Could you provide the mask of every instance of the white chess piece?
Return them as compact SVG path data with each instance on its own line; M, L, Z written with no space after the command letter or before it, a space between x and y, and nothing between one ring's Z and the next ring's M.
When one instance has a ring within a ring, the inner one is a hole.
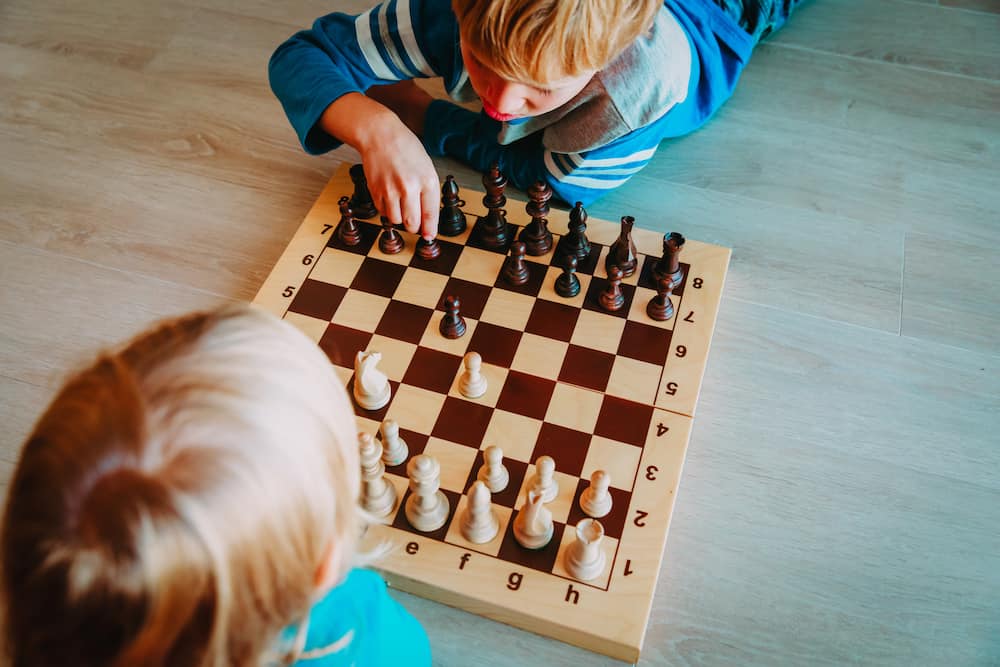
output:
M580 507L583 512L593 518L600 518L605 516L611 511L612 503L612 498L609 491L610 477L605 470L597 470L591 475L590 484L583 492L580 499Z
M382 422L380 429L384 451L383 450L382 459L386 466L395 466L400 464L406 460L409 451L406 443L399 434L399 428L398 423L391 419L387 419Z
M588 581L596 578L603 573L606 563L606 557L604 552L601 548L601 543L605 532L603 526L597 519L585 518L576 525L576 538L567 548L565 554L565 566L570 575L581 581Z
M487 382L485 378L481 373L481 356L475 352L468 352L464 357L464 370L459 379L458 387L461 394L467 398L474 399L482 396L487 391Z
M405 508L406 518L415 529L422 532L430 532L442 527L447 520L450 507L448 499L440 489L440 466L437 461L428 455L420 454L412 458L407 466L411 494L407 500Z
M377 364L381 359L381 354L377 352L365 352L359 351L356 356L355 365L354 394L355 400L362 409L371 411L378 410L388 404L391 396L391 387L387 376L377 368Z
M384 478L385 468L382 462L382 446L369 433L360 433L359 438L362 486L362 507L373 515L382 518L388 517L396 505L397 496L395 487Z
M467 505L460 524L461 534L468 541L477 544L481 544L489 542L495 538L499 530L499 521L492 507L491 496L489 490L483 481L475 481L468 494Z
M485 483L489 491L494 494L503 491L509 482L509 473L507 469L503 464L503 453L500 447L492 445L484 449L484 464L480 468L478 472L477 478Z
M544 505L541 494L533 490L529 490L527 500L518 513L513 525L514 537L520 545L528 549L540 549L546 546L553 536L554 528L551 512Z
M536 473L530 481L529 488L539 491L542 496L543 502L550 502L555 499L558 494L558 484L554 478L555 466L554 460L548 456L541 456L535 461Z

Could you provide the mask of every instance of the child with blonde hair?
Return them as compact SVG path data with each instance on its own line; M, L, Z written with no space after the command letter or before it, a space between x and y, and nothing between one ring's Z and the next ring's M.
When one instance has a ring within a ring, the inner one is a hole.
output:
M305 150L316 155L346 143L360 151L375 204L387 218L429 238L435 236L441 187L429 156L450 155L484 172L496 161L513 185L522 189L544 180L564 202L590 202L626 182L649 162L661 141L695 131L728 99L756 43L782 26L799 0L389 0L357 16L335 13L317 19L311 30L299 32L277 48L269 64L270 82ZM481 101L481 114L429 96L410 80L440 76L450 97L459 102Z
M66 383L38 422L23 449L11 485L0 538L8 652L14 666L93 666L430 665L429 644L419 623L388 596L383 581L374 573L354 568L364 518L357 505L360 475L355 419L345 391L320 348L291 326L257 309L244 306L184 317L158 326L117 351L107 353Z

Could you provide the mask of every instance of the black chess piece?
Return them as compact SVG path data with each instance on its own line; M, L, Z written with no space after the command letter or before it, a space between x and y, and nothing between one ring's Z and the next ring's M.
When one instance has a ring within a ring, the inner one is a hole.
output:
M576 257L578 261L582 261L589 256L591 249L586 233L588 215L581 202L576 202L569 214L568 235L560 242L560 252L567 256L571 255Z
M546 217L550 210L548 202L553 195L551 188L544 181L537 181L527 190L530 200L526 206L526 210L532 220L521 232L518 239L525 243L527 255L540 256L549 252L552 248L553 236L549 229Z
M510 253L503 265L501 273L504 281L511 285L516 286L525 284L529 278L529 272L524 258L526 251L525 243L518 240L511 244Z
M466 323L460 312L461 301L457 296L447 296L445 304L445 313L440 323L439 328L440 333L446 338L451 339L456 339L465 334L467 327Z
M620 310L624 304L624 296L620 287L623 275L619 267L613 265L608 268L608 286L605 290L601 292L598 299L601 307L610 312L614 312Z
M655 263L652 271L655 278L659 279L665 277L670 279L672 289L677 287L683 279L683 271L680 266L679 255L685 243L685 238L680 233L672 232L663 237L663 253L660 259Z
M606 260L606 267L617 266L625 277L633 275L637 267L636 249L631 234L635 219L631 216L622 216L621 221L621 230L618 238L610 248Z
M350 206L350 198L346 196L342 196L338 201L341 219L335 232L338 240L345 246L357 246L361 239L361 235L357 224L353 216L353 212Z
M571 298L579 294L581 287L579 279L576 275L578 261L575 256L570 255L564 260L563 271L557 278L555 282L555 290L558 295L565 298Z
M486 193L483 198L483 203L487 210L486 216L480 217L477 226L478 240L486 247L492 249L505 249L509 241L510 231L504 208L506 201L504 193L507 182L507 178L500 172L498 163L494 162L481 179Z
M350 200L350 205L355 216L364 219L370 219L379 214L373 202L371 194L368 188L366 177L361 164L356 164L351 166L349 171L351 179L354 185L354 191Z
M386 254L396 254L402 251L404 244L403 238L395 228L391 222L384 216L380 217L383 230L378 240L378 246L381 251Z
M448 175L442 187L442 207L439 213L438 228L439 234L450 237L457 236L464 232L467 226L466 214L460 209L465 205L465 201L459 198L459 188L452 175Z
M440 244L438 242L436 238L434 238L427 240L422 237L419 237L416 243L416 253L421 259L429 261L435 259L440 256L441 252Z
M673 285L669 277L661 277L657 279L657 294L651 299L647 305L646 312L651 319L659 321L666 321L672 318L674 314L674 308L670 298L671 293L673 289Z

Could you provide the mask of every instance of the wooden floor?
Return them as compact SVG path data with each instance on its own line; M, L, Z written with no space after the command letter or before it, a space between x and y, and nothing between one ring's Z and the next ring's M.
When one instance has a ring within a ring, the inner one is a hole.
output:
M732 247L734 254L641 665L1000 665L1000 214L1000 2L996 0L812 0L775 39L759 48L730 104L700 133L664 145L646 170L590 211L611 220L628 211L644 226ZM356 0L0 0L0 484L5 488L24 437L65 373L103 345L123 339L158 317L252 297L334 168L358 156L347 148L318 159L302 153L266 83L266 60L279 41L328 10L362 8ZM440 665L469 665L470 646L486 665L601 665L608 659L403 594L401 598L426 626ZM475 184L472 172L440 159L439 170Z

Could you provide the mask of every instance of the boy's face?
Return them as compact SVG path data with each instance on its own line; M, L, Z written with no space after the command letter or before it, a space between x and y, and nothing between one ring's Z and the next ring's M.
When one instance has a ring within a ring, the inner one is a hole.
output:
M508 121L520 118L537 116L557 108L574 97L584 88L594 75L593 70L574 77L553 78L542 86L508 80L501 77L479 58L473 50L463 41L460 45L470 83L482 101L484 110L491 118L500 121Z

